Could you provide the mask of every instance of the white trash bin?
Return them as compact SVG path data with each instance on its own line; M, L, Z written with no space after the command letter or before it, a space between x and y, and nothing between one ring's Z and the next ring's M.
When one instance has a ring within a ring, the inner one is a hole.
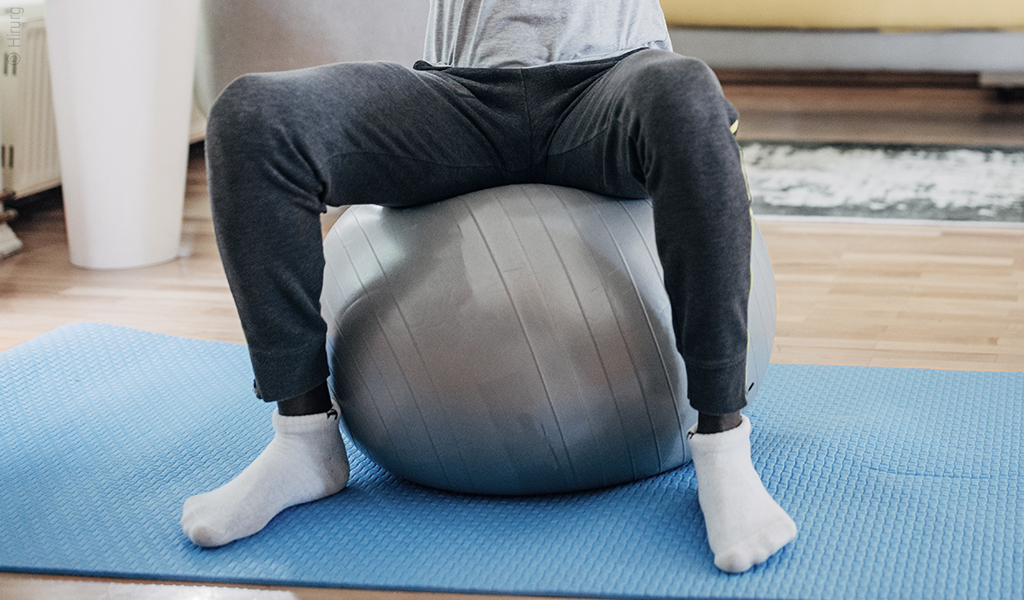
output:
M76 266L98 269L132 268L173 260L179 253L187 164L199 0L47 0L45 7L48 46L71 261Z

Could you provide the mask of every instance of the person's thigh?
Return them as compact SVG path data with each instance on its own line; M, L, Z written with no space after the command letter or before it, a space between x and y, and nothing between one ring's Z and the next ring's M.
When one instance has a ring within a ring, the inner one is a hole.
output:
M266 188L267 178L288 191L292 202L305 195L308 202L334 205L370 203L398 207L431 202L500 182L500 151L493 142L501 137L491 132L496 122L489 109L460 85L434 71L416 71L391 63L369 62L336 64L288 72L246 75L230 84L212 108L208 134L211 144L228 151L215 152L212 160L234 164L211 164L211 169L228 175L234 196L245 198Z
M730 133L738 118L737 110L725 99L714 73L701 61L664 51L644 50L627 56L606 72L583 93L566 114L551 139L546 172L550 183L586 189L618 197L649 197L659 187L678 187L683 177L698 185L705 177L731 179L740 172L737 147Z

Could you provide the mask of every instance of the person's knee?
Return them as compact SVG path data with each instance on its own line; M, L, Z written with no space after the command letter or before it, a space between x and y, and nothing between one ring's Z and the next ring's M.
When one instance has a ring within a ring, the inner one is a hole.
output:
M672 53L651 51L638 53L638 57L650 56L645 60L639 61L635 69L635 78L638 85L645 89L674 94L684 92L688 95L721 95L721 88L716 76L709 66L701 60Z
M235 147L240 143L258 136L260 128L267 126L276 111L272 107L276 102L276 94L269 75L264 74L246 74L236 79L223 90L210 109L207 121L206 140L211 149L225 145Z
M240 186L251 185L256 181L264 181L273 176L274 159L288 145L281 137L286 135L289 128L287 112L282 106L286 99L282 98L280 82L276 81L273 74L248 74L240 77L227 86L215 101L208 114L205 147L211 204L215 215L238 215L240 210L253 209L253 203L274 197L270 195L258 195L239 193Z
M704 125L719 128L724 123L727 129L739 116L724 95L720 84L714 72L701 60L666 52L638 52L637 57L650 55L635 67L631 89L634 104L642 117L653 118L659 128L686 127L689 132Z

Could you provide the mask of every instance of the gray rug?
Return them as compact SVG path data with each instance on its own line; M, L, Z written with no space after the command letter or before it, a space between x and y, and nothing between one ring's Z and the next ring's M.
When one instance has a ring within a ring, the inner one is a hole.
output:
M825 217L888 218L926 220L1024 223L1024 148L964 148L884 145L744 142L743 152L755 215L791 215Z

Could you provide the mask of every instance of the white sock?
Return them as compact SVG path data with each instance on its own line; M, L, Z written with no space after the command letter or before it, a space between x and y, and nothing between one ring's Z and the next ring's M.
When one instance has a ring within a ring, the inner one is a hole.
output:
M705 519L709 544L715 556L715 565L721 570L733 573L743 572L764 561L796 537L796 525L788 515L769 495L752 464L750 442L751 422L744 416L739 427L717 434L696 434L696 425L690 430L689 441L697 477L699 502Z
M222 545L258 532L278 513L288 507L326 497L342 490L348 481L349 467L345 448L339 429L337 408L327 413L291 417L273 413L274 438L259 456L235 478L218 489L189 498L184 504L181 522L184 533L197 545L209 547Z

